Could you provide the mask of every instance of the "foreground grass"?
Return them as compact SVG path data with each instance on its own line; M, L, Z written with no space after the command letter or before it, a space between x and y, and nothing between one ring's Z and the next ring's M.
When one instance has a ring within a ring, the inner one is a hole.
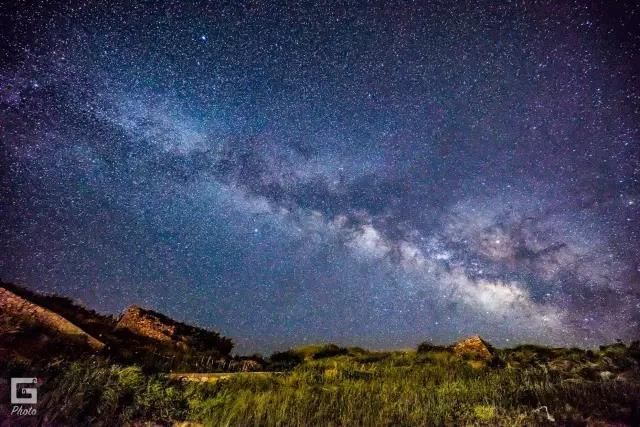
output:
M432 354L420 357L400 354L379 362L365 363L346 357L307 362L295 369L291 374L264 379L238 378L228 383L190 388L188 392L189 412L192 419L211 425L369 425L374 426L423 425L543 425L558 421L568 424L609 420L633 423L637 414L631 412L640 405L640 387L636 384L622 383L618 381L586 381L561 377L544 369L494 369L484 366L474 367L447 354Z
M498 367L479 361L461 359L446 351L377 353L358 351L319 358L305 355L305 361L289 372L267 376L240 374L224 381L208 384L171 382L163 374L145 374L140 368L114 365L98 358L55 368L49 375L39 410L42 423L119 425L143 421L171 422L188 420L206 425L225 426L328 426L533 425L597 425L606 421L635 425L640 424L640 384L636 381L609 378L605 375L583 376L584 367L612 367L604 364L635 364L633 358L605 353L590 356L565 354L562 360L570 360L578 369L569 372L550 369L549 364L529 361L534 352L522 351Z

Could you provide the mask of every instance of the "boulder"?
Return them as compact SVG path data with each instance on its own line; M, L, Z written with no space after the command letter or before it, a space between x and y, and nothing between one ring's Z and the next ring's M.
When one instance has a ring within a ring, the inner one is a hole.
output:
M463 357L467 357L476 359L489 360L493 359L495 352L492 346L477 335L459 341L452 346L452 351L457 355Z

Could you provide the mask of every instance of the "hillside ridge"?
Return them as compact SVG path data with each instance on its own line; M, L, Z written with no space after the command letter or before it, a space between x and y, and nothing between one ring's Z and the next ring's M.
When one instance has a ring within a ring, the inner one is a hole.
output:
M101 350L105 347L104 343L91 335L78 326L57 313L32 302L14 293L3 287L0 287L0 307L3 316L8 316L20 318L25 318L39 323L51 330L60 334L83 340L94 350Z
M5 353L10 357L20 356L25 359L37 358L37 354L48 353L51 357L76 358L85 353L99 353L127 363L136 363L161 369L172 369L177 366L198 366L204 369L203 360L207 359L209 365L213 366L213 362L228 358L233 346L232 340L213 331L176 321L165 315L136 305L129 306L118 318L98 313L64 297L39 294L17 285L0 283L0 331L4 331L0 345L1 349L0 356Z

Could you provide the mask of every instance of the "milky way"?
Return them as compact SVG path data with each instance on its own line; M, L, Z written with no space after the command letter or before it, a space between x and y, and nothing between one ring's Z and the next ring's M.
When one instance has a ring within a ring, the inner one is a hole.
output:
M606 2L547 2L387 2L378 5L313 2L293 6L270 2L71 2L56 5L35 1L0 6L0 185L0 276L37 290L69 295L102 312L117 313L134 302L192 323L215 328L234 339L240 352L273 350L310 342L326 341L377 348L409 347L425 339L444 343L477 332L499 346L526 342L581 346L640 338L640 6Z

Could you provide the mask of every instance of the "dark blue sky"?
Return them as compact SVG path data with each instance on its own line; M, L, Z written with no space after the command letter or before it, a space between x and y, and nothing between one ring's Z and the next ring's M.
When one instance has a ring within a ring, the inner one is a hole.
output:
M43 2L37 1L0 6L0 156L0 277L38 290L71 296L101 311L117 313L132 302L159 310L178 319L217 329L236 340L238 351L268 351L307 342L327 341L381 348L413 346L424 338L443 343L474 332L501 346L527 341L551 344L586 345L640 337L640 218L640 53L640 8L632 2L459 2L309 3L243 2Z

